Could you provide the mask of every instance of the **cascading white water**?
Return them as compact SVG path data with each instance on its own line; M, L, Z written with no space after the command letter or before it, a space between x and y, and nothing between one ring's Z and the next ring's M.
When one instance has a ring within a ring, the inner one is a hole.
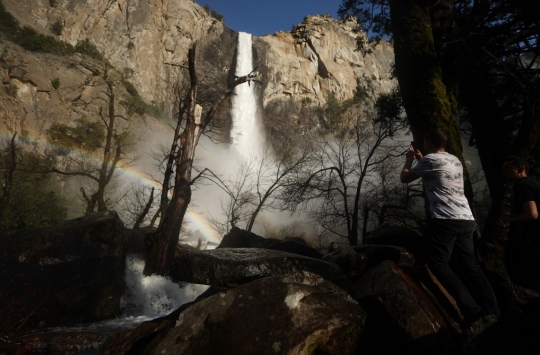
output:
M123 314L117 318L100 322L68 327L59 327L48 330L53 332L74 331L97 331L111 334L119 330L135 328L141 323L155 318L169 314L184 304L193 301L202 293L207 290L209 286L188 283L178 284L165 277L155 275L149 276L143 276L145 262L139 254L129 254L126 259L126 267L125 271L126 289L122 302Z
M137 255L128 255L126 262L126 292L124 298L125 313L127 317L138 317L151 319L168 314L178 308L183 304L192 301L209 287L204 285L186 284L180 285L167 278L155 275L149 276L144 276L143 273L145 261Z
M260 128L259 128L256 92L254 83L244 83L236 86L232 100L232 108L231 112L233 123L231 134L234 144L239 152L245 157L261 152L263 145ZM254 69L252 55L252 35L244 32L239 32L238 39L236 66L235 75L239 77L247 75Z

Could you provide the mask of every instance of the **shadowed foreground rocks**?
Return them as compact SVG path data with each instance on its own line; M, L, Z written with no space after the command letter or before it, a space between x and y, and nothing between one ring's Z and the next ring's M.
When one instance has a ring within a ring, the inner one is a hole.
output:
M126 243L123 224L114 211L94 214L68 221L53 227L30 229L3 233L0 237L0 333L9 332L21 332L39 328L93 322L112 318L118 314L120 309L120 301L125 289L124 273L125 269Z
M169 276L175 281L180 281L226 287L233 287L260 278L290 274L307 271L317 274L329 281L342 285L347 280L340 267L335 264L286 252L256 248L239 248L235 249L224 248L220 249L197 251L184 253L176 257Z
M247 283L225 292L215 295L193 305L180 314L173 329L170 329L158 344L151 344L142 352L146 354L162 354L166 353L189 354L303 354L313 353L346 354L353 351L361 336L365 320L365 313L343 290L316 275L308 273L300 273L289 276L265 278Z
M359 245L361 246L346 247L326 255L323 258L324 261L335 263L343 269L348 277L352 280L369 270L383 261L387 260L391 260L402 267L410 267L414 266L416 261L413 255L404 248L384 245Z
M62 332L60 333L37 333L30 336L8 336L0 338L0 354L31 355L90 354L99 354L102 346L108 336L105 334L90 332Z
M400 352L406 353L418 351L423 353L435 351L446 343L450 343L453 329L446 325L446 321L426 293L397 265L391 259L382 262L364 274L351 288L352 295L368 313L369 328L370 334L364 338L364 347L377 349L377 353L393 354Z
M254 233L241 229L237 227L233 227L223 238L221 242L216 248L258 248L281 251L287 252L312 258L319 259L324 255L304 242L299 240L280 240L272 238L265 238Z
M212 286L196 300L182 306L167 316L143 323L134 329L122 330L106 337L87 332L75 336L70 332L52 334L45 333L0 335L0 352L9 355L36 354L94 354L113 355L157 354L342 354L361 355L400 354L442 354L446 355L532 353L527 350L540 348L538 321L540 317L540 302L531 301L520 316L512 318L482 319L465 331L461 327L460 313L452 299L424 264L417 261L422 258L418 242L421 238L404 229L405 238L413 242L411 246L399 238L400 228L385 231L385 238L400 240L400 246L379 244L343 248L321 258L311 258L293 251L304 252L293 245L286 251L262 248L269 245L262 237L238 230L232 247L201 251L179 248L170 277L174 280L207 284ZM80 352L72 352L73 339L80 339Z

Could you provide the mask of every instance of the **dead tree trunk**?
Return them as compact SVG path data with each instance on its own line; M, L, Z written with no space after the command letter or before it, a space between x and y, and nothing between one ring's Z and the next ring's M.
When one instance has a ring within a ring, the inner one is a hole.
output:
M196 44L189 51L188 57L189 63L190 86L187 109L187 116L184 130L179 136L178 152L175 164L175 183L171 200L161 220L160 225L152 238L151 246L144 271L145 275L155 274L166 275L172 264L184 216L191 200L191 175L195 151L200 137L222 103L232 92L237 85L252 80L251 73L245 76L236 78L218 98L203 118L202 113L202 107L197 104L197 77L195 67Z

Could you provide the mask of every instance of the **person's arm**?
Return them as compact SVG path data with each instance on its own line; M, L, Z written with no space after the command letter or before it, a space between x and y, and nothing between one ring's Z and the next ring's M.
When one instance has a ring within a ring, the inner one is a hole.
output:
M422 154L418 151L416 153L411 145L406 154L406 160L403 168L400 174L400 179L402 183L408 183L416 180L421 177L414 172L412 170L411 172L412 164L415 158L420 159L422 158Z
M538 218L538 210L535 201L525 201L527 202L523 202L522 206L523 210L521 214L517 216L511 217L507 217L506 216L505 221L512 224L515 223L522 223L535 220Z

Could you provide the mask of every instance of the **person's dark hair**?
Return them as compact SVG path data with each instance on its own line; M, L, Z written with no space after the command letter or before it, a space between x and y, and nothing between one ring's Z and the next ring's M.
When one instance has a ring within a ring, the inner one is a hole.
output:
M505 162L510 162L515 168L519 168L520 166L524 166L526 174L530 173L529 172L529 164L527 160L518 156L512 155L511 156L507 156L505 159Z
M440 128L434 128L427 131L424 137L425 140L430 142L439 148L443 148L445 147L447 142L448 136L447 132L444 129Z

